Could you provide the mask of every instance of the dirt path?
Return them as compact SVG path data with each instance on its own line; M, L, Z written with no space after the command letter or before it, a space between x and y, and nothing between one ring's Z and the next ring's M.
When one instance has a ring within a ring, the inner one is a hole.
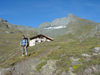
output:
M60 47L58 46L57 46L53 48L45 51L46 52L43 52L39 55L35 57L27 59L28 60L24 60L22 61L17 63L12 69L12 75L40 75L39 72L37 72L35 67L41 62L40 59L41 57L45 57L47 54L53 50L58 49Z

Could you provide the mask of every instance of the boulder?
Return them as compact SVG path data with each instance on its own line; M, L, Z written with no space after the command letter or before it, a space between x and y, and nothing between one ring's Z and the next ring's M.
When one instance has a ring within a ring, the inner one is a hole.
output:
M0 75L12 75L11 69L10 68L6 68L4 69L0 69Z
M95 47L93 50L94 53L100 53L100 47Z
M40 71L42 75L54 75L54 73L56 70L56 60L48 60L46 65L43 66Z
M91 58L92 56L93 55L85 54L85 53L81 55L84 57L86 57Z
M82 64L79 60L81 59L79 58L70 57L70 59L72 63L71 64L73 65Z

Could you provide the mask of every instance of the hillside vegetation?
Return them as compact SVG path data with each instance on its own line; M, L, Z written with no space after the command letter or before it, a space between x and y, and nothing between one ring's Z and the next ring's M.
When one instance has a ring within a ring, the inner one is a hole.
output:
M37 61L37 66L35 67L37 72L32 71L34 72L32 73L36 73L36 75L38 71L40 74L41 75L41 73L45 74L45 73L49 75L49 73L57 75L62 75L63 72L68 73L69 73L70 68L74 69L72 70L74 71L70 71L74 74L74 73L78 75L84 75L84 73L81 73L85 71L85 69L89 70L88 68L92 69L92 66L95 67L95 65L99 65L100 63L100 58L99 60L100 54L92 52L94 51L92 50L96 47L100 47L100 38L94 37L89 38L81 42L77 39L73 38L74 36L73 37L70 33L69 35L66 35L55 38L55 41L42 43L36 45L36 46L28 48L28 53L29 53L27 57L22 57L18 54L20 56L14 56L16 57L12 58L6 62L6 63L2 65L2 67L13 66L17 64L17 66L21 63L16 64L18 63L17 62L21 61L25 61L26 65L28 65L28 61L30 61L30 63L31 67L32 65L36 65L35 60L35 58L39 60L40 61ZM53 64L54 63L56 64L52 67L50 68L54 69L53 71L49 72L50 70L49 66L52 66ZM29 74L30 71L27 70L31 68L29 67L26 68L28 69L23 69L23 71L27 71L28 74ZM94 72L93 71L94 75L99 75L99 73L100 71L96 71L98 72ZM20 68L20 67L24 67L22 66L19 67L16 67L16 70ZM33 59L34 62L33 62L28 59ZM48 64L49 63L48 67L46 64ZM56 68L54 67L55 65L56 67ZM27 75L27 74L25 74L23 75ZM66 37L67 39L64 38ZM20 72L22 72L21 70ZM91 75L91 73L89 74ZM87 56L84 56L85 55ZM33 63L35 64L32 64Z
M50 23L45 23L41 24L41 26L35 30L25 27L25 28L18 26L13 26L7 22L4 21L1 25L1 29L0 32L2 33L0 37L0 50L1 56L0 65L1 73L4 73L4 75L100 75L100 33L100 24L92 21L79 18L71 14L66 18L59 18ZM37 34L36 30L37 31L40 33L40 32L46 35L52 36L54 39L54 41L48 42L44 42L34 45L36 46L30 47L28 49L28 56L22 57L21 58L21 53L19 45L20 38L23 33L27 33L25 35L28 37L30 37ZM59 26L66 26L65 28L55 29ZM51 29L47 30L43 28L49 28L47 27L52 28L53 26L53 29Z
M8 21L6 20L0 19L0 63L2 63L9 58L12 58L10 57L15 56L17 51L21 52L20 49L19 45L21 38L22 34L26 35L26 37L30 37L36 35L36 33L34 29L32 28L21 26L11 25L13 24L8 23Z

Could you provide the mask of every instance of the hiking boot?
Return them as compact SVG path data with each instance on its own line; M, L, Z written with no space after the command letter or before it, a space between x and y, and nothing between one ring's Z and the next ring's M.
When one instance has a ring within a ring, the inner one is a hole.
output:
M26 56L29 54L25 53Z
M24 56L23 53L22 56Z

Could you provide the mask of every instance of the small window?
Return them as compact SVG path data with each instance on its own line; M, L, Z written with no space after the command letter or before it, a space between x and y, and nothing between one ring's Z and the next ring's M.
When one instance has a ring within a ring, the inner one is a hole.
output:
M35 40L35 42L38 42L38 40Z

